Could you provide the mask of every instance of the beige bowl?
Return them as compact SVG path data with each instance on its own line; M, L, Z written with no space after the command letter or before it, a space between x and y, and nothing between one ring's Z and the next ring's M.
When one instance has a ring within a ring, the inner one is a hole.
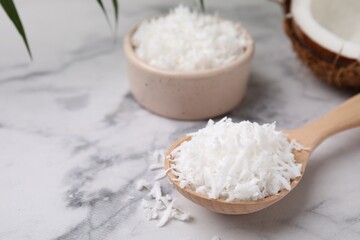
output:
M190 72L174 72L165 70L157 69L147 64L138 58L134 51L134 47L131 42L131 38L136 29L135 26L126 36L124 40L124 49L128 64L128 76L130 83L131 90L136 100L143 106L152 112L166 117L183 120L195 120L206 119L224 114L234 109L243 99L247 86L250 69L250 65L254 52L254 43L250 34L243 28L240 29L251 42L243 54L236 60L228 64L214 69Z

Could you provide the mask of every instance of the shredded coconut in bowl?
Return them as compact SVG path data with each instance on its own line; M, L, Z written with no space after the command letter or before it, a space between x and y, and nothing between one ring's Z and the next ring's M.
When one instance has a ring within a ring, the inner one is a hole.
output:
M205 128L201 129L197 132L190 134L191 140L183 143L171 152L171 171L177 178L181 187L188 187L197 192L205 195L212 199L216 199L220 198L228 201L241 200L258 200L277 193L281 190L285 189L290 190L291 186L290 183L291 179L301 176L301 164L296 163L292 150L301 147L295 142L289 142L285 136L279 131L275 131L275 123L261 125L247 121L243 121L238 123L233 123L230 118L224 118L215 124L211 119Z
M227 20L223 20L215 16L202 14L191 10L187 7L180 5L165 16L146 21L139 25L132 38L132 43L134 46L137 57L152 66L160 69L185 72L212 69L229 63L239 58L244 52L250 41L245 37L245 33L240 31L239 24Z

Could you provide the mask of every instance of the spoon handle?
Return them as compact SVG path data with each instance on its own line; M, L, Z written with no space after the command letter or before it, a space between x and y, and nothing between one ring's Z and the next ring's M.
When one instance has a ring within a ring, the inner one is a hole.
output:
M357 94L334 109L318 119L306 125L302 129L294 130L292 135L294 135L296 140L311 151L316 148L319 144L327 138L335 134L348 129L360 126L360 94Z

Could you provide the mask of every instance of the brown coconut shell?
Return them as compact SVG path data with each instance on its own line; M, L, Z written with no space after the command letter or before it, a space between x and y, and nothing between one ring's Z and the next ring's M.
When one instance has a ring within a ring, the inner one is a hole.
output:
M290 12L291 0L283 0L282 5L284 16L284 28L292 43L293 48L301 60L321 79L334 86L346 88L360 88L360 63L358 59L353 59L341 56L341 53L332 52L315 42L303 32L292 17Z

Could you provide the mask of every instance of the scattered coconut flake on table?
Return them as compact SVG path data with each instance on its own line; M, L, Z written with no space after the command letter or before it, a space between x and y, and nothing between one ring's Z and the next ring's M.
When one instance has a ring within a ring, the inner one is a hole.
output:
M168 205L161 218L157 225L159 227L161 227L165 225L169 220L173 211L173 205L175 201L176 200L172 200Z
M165 178L167 173L172 169L169 169L171 168L167 169L166 170L161 172L155 176L155 180L159 180Z
M290 190L291 186L290 183L291 179L301 176L301 164L296 163L292 150L302 147L294 142L289 142L282 132L275 130L275 123L261 125L247 121L243 121L238 123L233 123L231 119L226 117L216 123L210 120L205 128L201 129L197 132L189 134L192 140L184 142L170 153L173 160L171 165L172 171L177 177L181 187L188 187L195 191L205 195L212 199L222 198L228 201L239 200L258 200L277 193L283 189Z
M152 164L149 166L149 170L153 171L154 170L162 169L163 167L163 165L159 164Z
M155 182L153 186L148 195L157 200L161 200L160 199L162 195L161 186L159 182Z
M142 60L152 66L160 69L176 71L188 71L212 69L229 63L239 58L244 52L247 46L251 43L246 37L239 23L235 23L228 20L221 19L217 16L207 15L193 11L193 12L187 7L180 5L165 16L151 19L140 24L132 38L132 43L134 46L136 55Z
M174 206L176 200L168 194L163 194L162 188L160 180L166 176L166 174L170 169L165 170L161 168L161 172L157 174L154 178L155 182L151 185L147 180L143 179L138 180L136 187L137 190L141 191L145 189L150 191L149 192L146 197L142 199L140 204L144 210L144 214L145 218L149 221L161 218L157 224L158 227L162 227L166 225L171 219L182 221L187 221L191 219L190 215L184 212L178 208ZM152 157L155 163L152 165L157 165L164 160L165 157L164 150L156 150ZM152 170L159 169L157 168Z
M148 189L150 188L150 184L147 180L143 179L141 179L137 181L136 185L136 189L140 191L144 189Z

